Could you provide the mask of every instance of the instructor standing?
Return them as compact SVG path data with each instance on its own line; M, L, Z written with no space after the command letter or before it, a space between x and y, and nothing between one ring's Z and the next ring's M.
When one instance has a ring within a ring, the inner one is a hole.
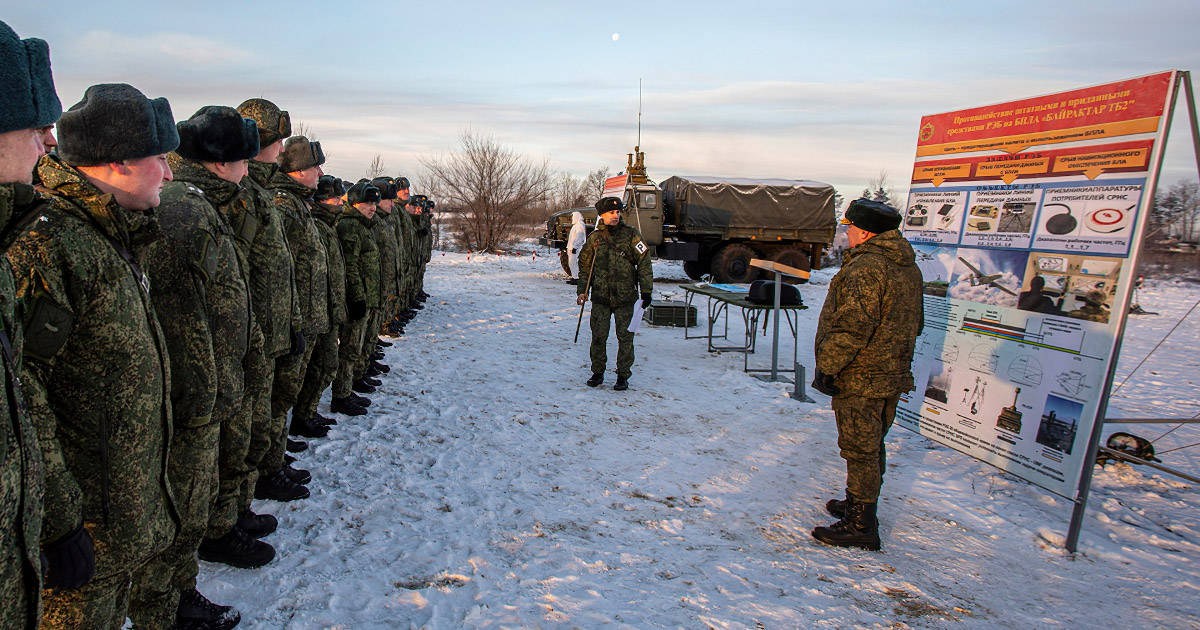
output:
M589 299L589 289L593 304L590 319L591 339L590 352L592 376L585 383L594 388L603 382L607 359L606 345L610 319L615 319L618 343L616 391L626 390L634 361L633 333L628 330L639 295L644 309L651 301L653 271L648 248L638 231L621 220L622 203L618 198L604 197L595 204L602 221L597 229L588 237L579 254L579 271L582 281L577 286L577 304L582 305Z
M837 546L880 550L876 507L885 467L884 439L894 419L900 394L915 388L911 368L915 341L923 326L922 277L912 248L898 230L901 214L885 204L864 199L852 201L841 223L849 224L848 235L851 248L845 253L842 267L833 279L820 316L815 342L817 369L813 387L832 397L841 454L847 465L846 500L829 500L827 510L840 520L831 526L814 528L812 534L818 541Z

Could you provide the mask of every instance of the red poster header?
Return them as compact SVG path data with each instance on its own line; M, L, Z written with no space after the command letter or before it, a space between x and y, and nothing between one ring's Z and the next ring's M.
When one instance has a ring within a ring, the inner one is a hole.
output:
M1033 146L1085 140L1099 140L1157 131L1174 74L1169 71L1143 77L1044 96L922 117L918 139L917 157L992 150L1015 153Z

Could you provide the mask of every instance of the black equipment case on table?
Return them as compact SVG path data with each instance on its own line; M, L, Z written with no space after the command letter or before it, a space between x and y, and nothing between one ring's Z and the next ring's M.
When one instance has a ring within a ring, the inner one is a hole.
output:
M697 326L697 312L695 306L688 306L684 302L661 300L652 302L650 306L646 309L643 315L643 320L652 325L661 326L688 327Z

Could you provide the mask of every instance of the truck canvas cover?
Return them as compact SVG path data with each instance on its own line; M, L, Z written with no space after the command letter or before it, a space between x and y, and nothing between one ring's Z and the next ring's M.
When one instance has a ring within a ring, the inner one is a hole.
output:
M671 206L670 217L676 225L700 228L755 228L769 225L772 229L828 231L828 239L832 238L835 225L833 197L834 189L832 185L814 181L801 180L724 178L709 176L672 176L661 182L664 197Z

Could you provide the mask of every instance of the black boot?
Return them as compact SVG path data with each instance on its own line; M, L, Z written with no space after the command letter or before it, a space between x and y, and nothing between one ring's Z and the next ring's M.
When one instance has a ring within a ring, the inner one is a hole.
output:
M331 417L324 416L318 412L313 414L312 421L315 423L320 424L324 426L333 426L337 425L337 420Z
M173 630L229 630L240 624L240 614L234 607L220 605L213 603L193 588L182 592L178 606Z
M294 482L282 469L268 476L260 475L255 485L255 499L269 499L281 501L291 501L308 498L310 494L309 490L304 486Z
M285 464L282 470L287 477L295 483L300 485L304 485L311 482L312 477L310 472L305 469L298 469L293 467L289 464Z
M364 396L360 396L352 392L349 396L350 400L359 406L365 409L369 407L371 403L370 399Z
M826 504L826 509L829 514L839 519L845 518L847 508L851 501L851 499L848 491L847 491L845 500L833 499L829 500Z
M291 464L298 460L292 454L285 453L284 460L285 464Z
M358 379L352 385L352 390L356 392L367 394L375 392L375 388L363 380L365 379Z
M256 514L251 509L247 509L238 516L237 523L237 527L248 536L255 539L261 538L275 532L278 526L278 521L275 516L268 514Z
M332 398L330 407L332 412L350 416L358 416L365 415L367 412L365 408L357 404L349 397L343 398Z
M293 440L288 437L286 444L286 451L296 453L305 451L308 447L307 443L303 441Z
M379 361L375 361L371 363L371 367L375 369L379 374L386 374L390 372L390 366Z
M586 381L586 385L590 387L595 387L603 383L604 377L604 373L593 373L591 377Z
M372 361L368 363L365 373L364 371L364 378L374 378L382 375L382 372L378 370L375 366L376 361Z
M228 533L219 538L203 540L198 549L198 557L204 561L221 563L240 568L257 568L269 563L275 556L275 550L270 544L251 538L236 525Z
M384 357L384 352L380 349L376 349L372 354L370 358L371 360L378 361L382 360Z
M293 414L289 430L289 435L310 438L321 438L326 437L329 431L327 426L314 422L312 417L304 419L297 419Z
M847 508L845 517L829 527L817 527L811 532L814 538L826 544L842 547L855 547L873 551L877 551L881 549L875 503L861 503L852 499Z
M380 380L370 376L365 376L360 380L364 383L374 388L378 388L382 383Z
M616 383L614 385L613 389L617 391L623 391L628 389L628 377L622 376L618 376Z
M391 347L394 345L390 342L386 341L379 339L381 340L377 340L376 345L379 347Z

